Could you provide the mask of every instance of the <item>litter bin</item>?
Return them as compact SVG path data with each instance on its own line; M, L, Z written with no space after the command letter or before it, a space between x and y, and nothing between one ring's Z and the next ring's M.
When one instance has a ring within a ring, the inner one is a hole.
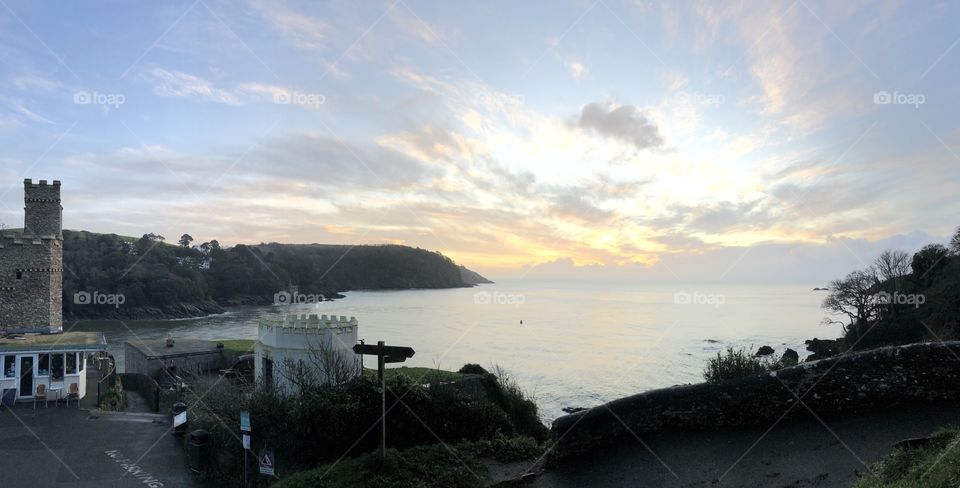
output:
M190 433L189 438L189 452L190 466L193 473L198 474L205 470L208 464L207 460L208 452L207 446L209 437L208 432L202 429L197 429Z
M182 402L177 402L172 405L172 415L174 426L176 423L176 419L177 415L186 411L188 406ZM175 436L183 436L187 432L188 424L187 422L174 427L174 432L173 432Z

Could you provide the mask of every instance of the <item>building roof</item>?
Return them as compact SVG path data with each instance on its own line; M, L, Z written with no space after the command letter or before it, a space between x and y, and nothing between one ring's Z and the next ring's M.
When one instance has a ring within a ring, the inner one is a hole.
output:
M4 352L13 351L103 351L107 349L106 340L101 332L65 332L63 333L37 334L25 334L13 335L0 338L0 351Z
M136 349L148 359L167 358L172 357L214 353L217 353L221 351L216 342L196 339L188 339L176 338L172 347L166 347L166 339L152 340L135 340L127 341L124 343Z

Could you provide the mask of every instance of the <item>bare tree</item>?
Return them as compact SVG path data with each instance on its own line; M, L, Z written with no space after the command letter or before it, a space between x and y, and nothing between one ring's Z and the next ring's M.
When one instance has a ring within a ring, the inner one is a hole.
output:
M879 280L875 268L871 267L865 270L860 270L852 272L842 279L831 281L830 286L830 293L823 301L822 308L835 315L846 315L849 321L849 325L828 318L824 319L824 323L840 323L843 327L844 333L848 332L848 327L855 324L866 323L875 318L876 314L876 296Z
M911 256L906 252L899 250L885 250L874 262L874 266L880 279L890 284L895 286L894 290L899 290L904 278L910 274L911 270Z
M329 385L340 385L354 379L361 374L359 357L349 349L335 347L330 341L321 340L309 347L305 358L296 360L289 358L283 360L278 372L288 383L294 387L295 393L302 393L307 390L315 387Z

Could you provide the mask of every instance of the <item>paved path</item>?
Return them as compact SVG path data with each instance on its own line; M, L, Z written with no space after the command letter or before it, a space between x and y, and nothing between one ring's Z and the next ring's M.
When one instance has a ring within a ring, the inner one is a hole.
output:
M848 488L857 480L857 472L869 475L867 467L890 452L892 444L905 438L927 436L942 426L960 424L960 405L935 405L842 418L823 418L825 426L811 415L774 428L764 436L766 428L746 431L667 433L642 437L649 451L637 440L571 460L546 472L537 479L535 487L623 486L642 487L792 487Z
M0 487L118 487L163 488L196 486L191 481L184 450L175 443L182 442L168 433L169 423L163 416L147 414L103 414L94 419L88 410L39 405L35 412L30 404L17 406L12 410L0 409Z

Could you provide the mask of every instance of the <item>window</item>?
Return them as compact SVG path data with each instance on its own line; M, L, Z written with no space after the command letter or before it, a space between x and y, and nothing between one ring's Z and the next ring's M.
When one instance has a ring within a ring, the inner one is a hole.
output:
M83 372L85 368L85 354L81 352L82 353L77 353L78 357L79 371Z
M38 376L44 377L49 376L50 372L50 367L49 369L50 361L50 355L47 353L42 353L39 355L38 366Z
M77 354L73 352L69 352L71 353L66 353L66 374L77 374Z
M62 379L64 372L64 355L59 353L51 355L51 377L54 379Z
M7 378L15 377L15 362L16 356L6 355L8 356L4 356L3 365L3 376Z
M20 280L21 278L22 280L22 271L18 271L20 270L16 271L16 279Z

